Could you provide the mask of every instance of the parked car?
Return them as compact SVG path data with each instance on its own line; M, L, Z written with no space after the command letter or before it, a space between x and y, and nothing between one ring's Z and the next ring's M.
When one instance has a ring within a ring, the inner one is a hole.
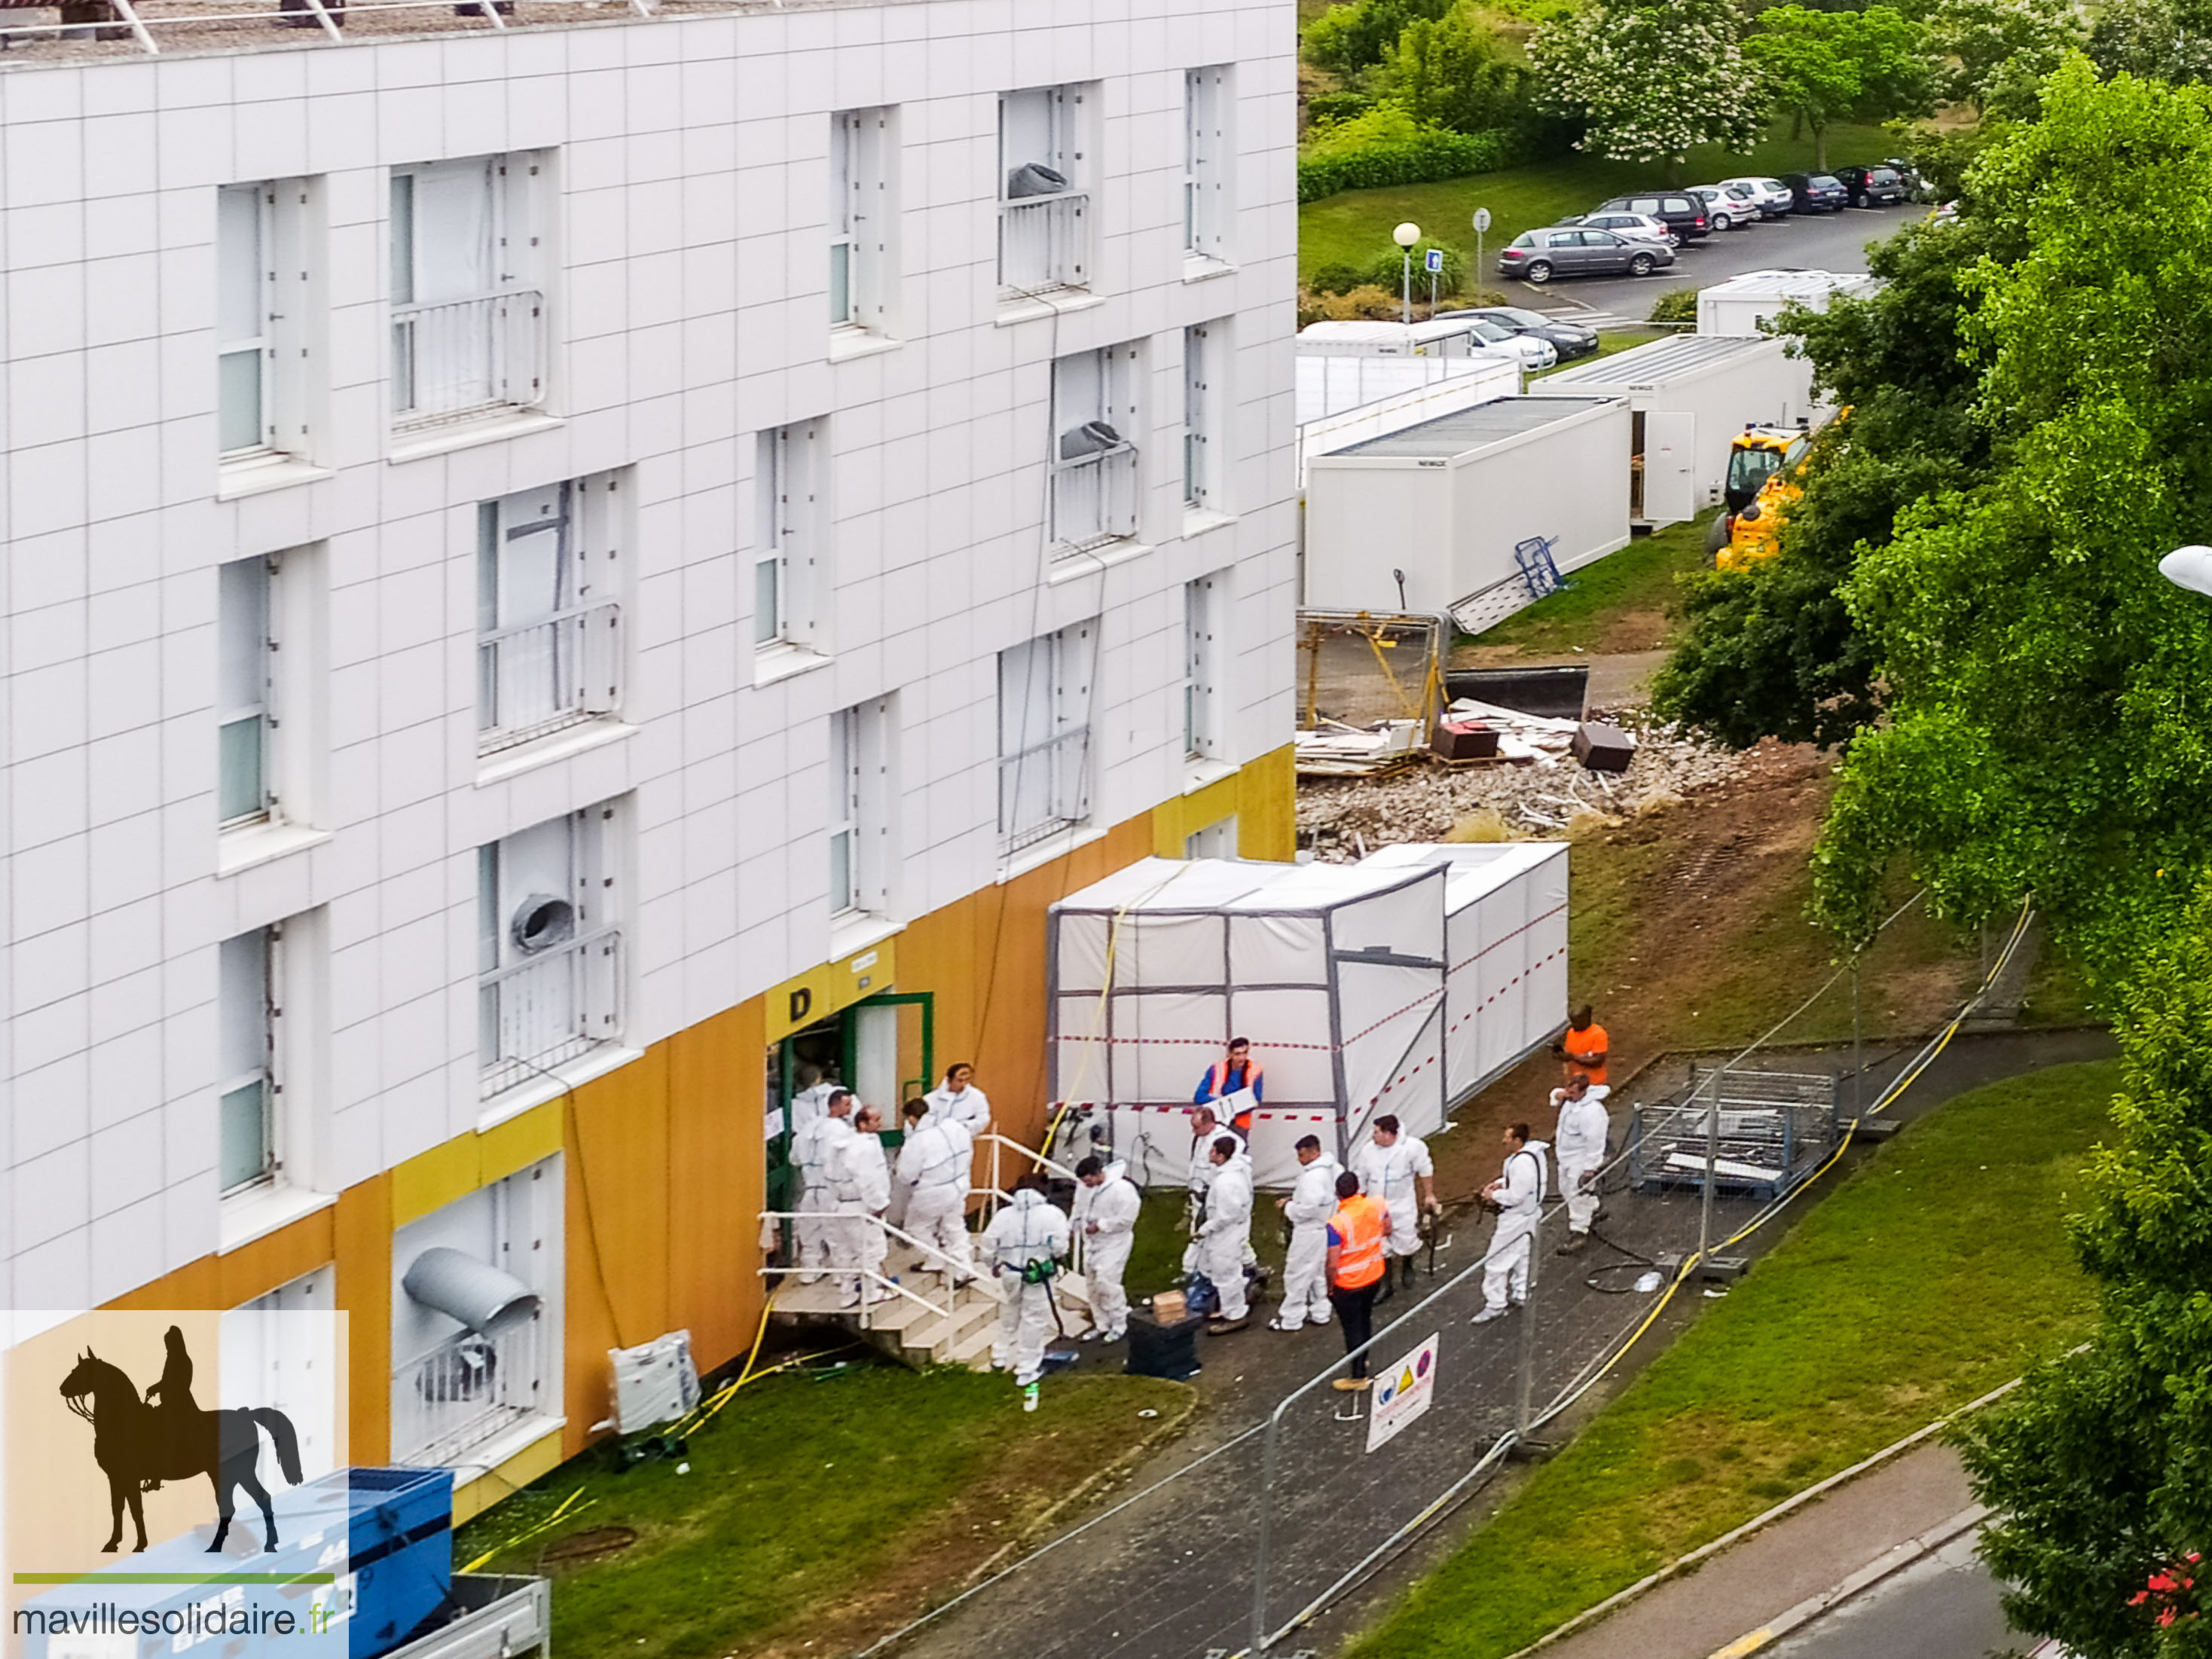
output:
M1703 202L1714 230L1729 231L1744 228L1765 216L1748 188L1741 185L1701 185L1688 187L1688 193Z
M1834 175L1848 191L1850 205L1860 208L1900 204L1905 200L1906 191L1903 179L1894 169L1884 165L1852 166L1838 168Z
M1469 317L1468 325L1478 340L1494 351L1510 354L1519 358L1525 371L1548 369L1559 362L1559 354L1550 342L1536 336L1519 334L1480 317Z
M1499 253L1499 274L1541 285L1561 275L1627 275L1640 277L1674 263L1674 250L1663 243L1629 239L1603 228L1553 228L1524 233Z
M1722 188L1741 186L1749 191L1765 217L1780 218L1787 216L1795 204L1791 189L1777 178L1745 176L1722 179Z
M1683 242L1709 234L1711 226L1704 204L1695 197L1680 191L1618 197L1602 204L1594 210L1594 216L1627 213L1644 215L1663 222Z
M1793 192L1793 210L1799 212L1838 212L1849 204L1850 194L1840 181L1830 174L1794 173L1783 175L1783 181Z
M1895 170L1905 185L1907 199L1911 202L1924 203L1934 201L1936 193L1933 187L1911 161L1904 158L1893 157L1883 159L1881 165Z
M1521 307L1496 307L1436 313L1441 319L1454 319L1463 316L1480 319L1514 334L1533 337L1547 343L1554 349L1558 362L1570 362L1595 353L1600 345L1596 331Z
M1572 216L1558 222L1562 227L1573 226L1607 230L1627 238L1672 247L1678 240L1668 226L1652 216L1633 213L1601 211L1589 215Z

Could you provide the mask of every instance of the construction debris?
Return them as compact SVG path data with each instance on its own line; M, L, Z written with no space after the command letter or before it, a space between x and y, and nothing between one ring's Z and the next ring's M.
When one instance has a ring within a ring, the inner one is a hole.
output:
M1478 719L1500 732L1501 763L1462 766L1429 763L1392 777L1328 777L1300 784L1297 814L1300 841L1322 861L1350 862L1376 847L1401 842L1565 838L1680 805L1696 793L1759 768L1763 750L1735 751L1698 740L1636 709L1606 716L1634 735L1636 745L1625 772L1589 772L1569 753L1580 721L1547 720L1463 700L1452 705L1452 719Z

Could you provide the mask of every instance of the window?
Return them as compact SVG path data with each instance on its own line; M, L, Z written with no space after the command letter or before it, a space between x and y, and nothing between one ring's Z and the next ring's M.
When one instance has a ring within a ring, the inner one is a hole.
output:
M391 177L390 233L394 428L403 431L538 405L544 400L544 299L541 290L538 198L542 162L532 155L514 155L427 163L394 170Z
M754 638L757 647L787 645L820 648L819 602L823 598L827 506L824 489L827 451L826 421L815 419L760 434L757 478L760 524L754 570Z
M527 1082L620 1035L622 1027L620 933L613 923L617 890L611 848L617 809L606 804L538 824L479 849L479 1045L484 1097Z
M1229 407L1226 395L1230 325L1224 320L1190 327L1184 330L1183 499L1187 509L1195 512L1225 512L1225 495L1221 485L1224 453L1219 441Z
M214 1400L270 1405L284 1413L294 1427L299 1468L307 1480L332 1470L343 1447L343 1425L337 1421L343 1364L343 1316L335 1310L335 1267L325 1265L220 1316L217 1367L221 1387ZM282 1476L275 1446L264 1436L261 1439L258 1471L264 1486L274 1491Z
M1188 859L1226 859L1235 857L1237 853L1237 818L1233 815L1186 836L1184 855Z
M271 760L272 684L276 648L271 623L271 560L255 558L223 564L218 570L217 661L217 818L225 829L267 821L275 803Z
M831 326L888 333L892 282L892 246L895 202L891 171L896 152L892 110L878 108L838 112L832 117L832 188L829 275Z
M312 307L309 289L313 276L307 228L313 190L307 180L290 179L220 186L216 196L216 256L218 447L225 466L257 464L307 453L309 437L306 391Z
M1093 620L1049 634L999 653L1000 744L999 823L1003 849L1011 854L1087 818L1090 809L1090 713L1098 624Z
M479 503L477 574L478 685L478 753L494 753L580 723L614 714L619 707L622 662L618 574L622 538L617 528L626 504L619 474L601 474Z
M1221 708L1223 622L1227 588L1226 572L1188 582L1185 586L1184 708L1185 757L1193 763L1222 757Z
M1096 94L1090 88L1066 86L1005 94L1000 99L1000 183L999 273L1001 289L1018 294L1085 285L1090 279L1089 160L1084 126Z
M264 928L223 941L219 947L218 1005L218 1189L227 1196L274 1179L278 1165L275 1129L277 1084L276 1029L279 1012L273 994L278 929Z
M1186 252L1197 258L1224 264L1231 262L1232 203L1230 191L1233 159L1231 135L1231 71L1225 67L1211 67L1190 71L1186 77L1185 106L1184 230Z
M890 701L884 698L837 712L830 719L830 889L832 915L868 912L886 915L890 909L888 885L891 861L889 761L891 714Z
M1136 534L1139 496L1138 410L1139 350L1135 345L1122 345L1057 359L1053 368L1050 536L1055 555L1075 552Z

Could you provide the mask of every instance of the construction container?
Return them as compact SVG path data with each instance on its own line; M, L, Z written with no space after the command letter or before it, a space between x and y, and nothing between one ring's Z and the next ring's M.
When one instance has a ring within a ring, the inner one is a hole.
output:
M1652 529L1687 520L1721 500L1733 440L1749 424L1818 422L1827 412L1813 400L1810 362L1788 355L1785 341L1767 335L1678 335L1558 371L1543 380L1545 394L1626 398L1632 416L1626 471L1616 474L1632 523ZM1603 493L1594 473L1578 483L1593 495Z
M1554 573L1570 572L1626 544L1631 533L1626 495L1591 483L1626 476L1632 434L1631 408L1618 397L1550 396L1547 395L1496 399L1308 457L1303 605L1332 611L1450 611L1462 629L1478 631L1532 601L1545 584L1530 582L1515 549L1533 540L1543 543Z
M1789 305L1796 304L1815 312L1825 311L1833 295L1863 297L1880 290L1881 280L1866 274L1836 273L1825 270L1778 269L1743 273L1698 292L1697 332L1706 335L1747 335L1759 333Z

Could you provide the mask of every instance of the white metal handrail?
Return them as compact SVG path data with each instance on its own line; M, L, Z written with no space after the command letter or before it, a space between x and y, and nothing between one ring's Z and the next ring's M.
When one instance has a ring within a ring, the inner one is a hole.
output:
M623 1029L621 931L615 927L600 928L479 977L480 1042L483 1045L482 1096L487 1099L613 1038Z
M1050 533L1055 556L1064 556L1136 535L1139 461L1136 447L1126 443L1087 457L1055 464L1051 475Z
M395 430L409 431L457 421L503 407L528 408L542 404L544 395L544 303L541 291L517 287L441 301L394 306L392 309L393 415Z
M999 763L999 821L1004 850L1012 854L1084 820L1089 811L1088 749L1091 736L1087 724L1060 732L1045 742L1003 757Z
M860 1219L872 1224L885 1236L887 1254L889 1242L895 1238L928 1257L935 1257L947 1267L955 1265L945 1253L903 1231L884 1218L860 1212L830 1211L768 1211L761 1212L762 1220L770 1222L813 1220L845 1223ZM948 1333L954 1323L960 1284L952 1275L946 1275L942 1308L896 1280L857 1265L843 1266L834 1263L824 1270L834 1277L862 1277L946 1320ZM864 1297L858 1310L863 1328L873 1328L869 1316L872 1302ZM769 1266L757 1270L761 1276L786 1275L795 1270L790 1267ZM979 1273L971 1283L989 1286L985 1293L996 1297L997 1287ZM817 1271L811 1263L804 1271Z
M534 1315L517 1327L487 1336L464 1330L426 1353L394 1368L392 1446L395 1454L410 1462L444 1464L538 1409L544 1395L542 1317Z
M590 720L613 708L617 697L620 649L620 605L611 601L563 610L537 621L478 635L478 754L493 753Z
M52 23L0 22L0 40L80 37L98 27L127 29L143 54L158 56L161 49L151 31L155 27L264 23L301 27L317 27L331 40L343 41L343 25L351 17L386 13L422 12L429 27L448 29L480 23L495 30L518 26L492 3L454 3L453 0L305 0L305 10L274 4L261 9L240 9L234 0L110 0L112 19ZM580 19L591 17L598 10L598 0L530 0L532 9L575 12ZM730 0L700 9L718 11L767 9L773 0ZM639 18L652 18L662 14L653 0L629 0L629 10Z
M1084 246L1088 202L1086 191L1067 191L1048 196L1001 201L1000 208L999 271L1001 286L1012 290L1036 290L1080 285L1087 280Z

